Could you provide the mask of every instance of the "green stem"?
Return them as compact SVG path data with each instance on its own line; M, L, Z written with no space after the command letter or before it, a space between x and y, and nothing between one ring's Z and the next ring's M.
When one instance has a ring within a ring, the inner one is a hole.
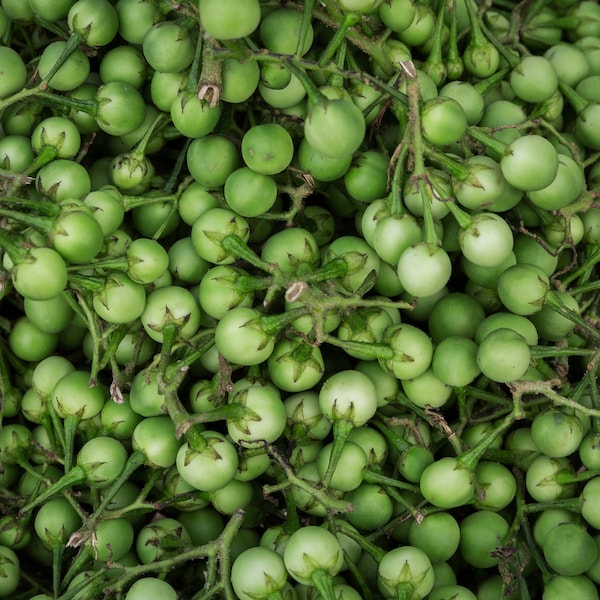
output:
M284 490L292 486L300 488L333 513L344 513L349 511L352 507L348 502L331 495L326 487L315 484L307 480L297 476L294 470L290 465L287 460L276 447L270 444L266 444L265 446L268 453L279 467L283 473L285 478L281 481L275 484L263 486L263 493L266 495Z
M29 211L34 211L41 215L48 217L55 217L59 215L62 209L53 201L42 198L37 198L2 196L2 203L6 206L11 206L15 209L21 209ZM5 177L5 172L0 169L0 177Z
M340 258L335 258L330 261L321 267L315 270L302 275L301 280L307 283L315 283L338 279L345 276L348 270L348 265L344 259Z
M534 346L530 348L531 355L533 359L573 356L593 356L597 352L593 349L587 348L569 347L545 346Z
M120 256L94 259L85 265L84 269L104 270L128 272L129 264L126 255L122 255ZM77 279L78 273L82 269L82 265L68 265L67 270Z
M363 354L367 354L371 356L375 359L390 360L394 358L394 351L389 345L371 342L364 342L348 340L342 340L330 334L324 333L322 341L345 350L348 350Z
M49 163L56 158L58 154L58 150L54 147L50 146L45 146L26 170L25 173L26 175L30 175L36 172L43 166Z
M164 383L169 365L171 361L173 347L178 337L180 329L182 325L178 322L170 322L165 324L162 333L162 338L159 363L158 369L159 375L159 380Z
M403 482L395 478L387 476L371 468L365 472L364 481L368 483L374 483L385 487L389 494L393 489L400 489L412 492L413 493L417 494L421 491L418 486ZM402 504L412 513L414 507L406 503L404 499L401 500Z
M507 145L494 137L483 129L476 126L467 126L467 134L475 140L483 144L495 157L498 160L504 155Z
M522 521L522 529L529 552L532 554L535 564L540 573L544 582L550 581L549 580L556 575L550 571L545 560L541 549L535 540L530 525L529 520L525 518Z
M161 193L159 192L141 196L122 195L121 200L124 211L128 212L138 207L153 203L165 203L170 202L174 204L176 203L179 197L177 194L171 193Z
M202 431L203 429L196 426L193 426L186 430L186 436L187 442L189 447L196 452L201 453L208 448L208 442L202 435Z
M391 216L398 216L405 213L405 209L402 200L402 189L406 172L406 166L408 154L410 147L409 131L394 152L394 168L391 185L389 207Z
M13 231L8 231L0 227L0 246L6 253L14 265L16 265L27 261L28 257L28 249L21 237L17 236Z
M380 417L376 417L372 422L384 436L388 444L396 451L400 454L413 445L411 444L386 425Z
M294 62L288 59L285 63L292 73L300 82L304 88L308 97L309 104L318 104L316 103L327 101L327 97L322 93L314 82L307 74L305 70L300 67Z
M510 71L509 67L504 69L501 69L492 75L485 79L480 80L473 84L477 91L483 96L493 89L504 80Z
M129 153L131 157L141 162L144 160L147 146L155 132L160 128L160 126L168 122L169 117L163 113L159 113L152 123L150 125L139 142L138 142L133 150Z
M61 574L64 552L67 546L60 544L52 548L52 582L54 597L58 598L60 594L61 584Z
M579 513L581 508L581 500L578 496L573 498L554 500L546 502L525 504L523 507L523 511L527 513L533 513L542 512L551 509L561 509L568 510L572 512Z
M208 329L203 329L189 339L182 343L186 349L191 345L191 350L179 361L175 367L175 369L179 371L190 367L214 345L214 329Z
M600 263L600 247L596 248L592 248L590 253L582 264L568 273L561 277L561 284L564 288L577 279L583 276L589 277L592 272L592 270L599 261ZM571 290L571 293L575 295L597 290L600 285L600 281L596 280L585 285L593 286L589 290L584 288L587 286L578 287ZM581 292L582 287L586 290Z
M446 78L447 74L447 68L442 56L442 49L443 33L446 22L445 18L447 6L447 3L444 1L439 3L438 12L435 21L435 27L433 35L433 39L428 56L422 66L422 70L430 76L437 86L440 86Z
M414 596L415 591L413 583L408 582L401 582L396 585L395 590L395 595L394 600L411 600Z
M69 473L73 470L72 467L74 455L75 439L75 435L81 421L81 419L73 415L66 415L63 419L65 445L64 454L64 463L65 473Z
M86 475L84 469L80 466L74 466L59 479L49 486L19 510L21 515L25 515L38 506L47 500L56 495L73 486L84 483L86 479Z
M2 114L6 108L16 103L24 101L39 96L41 92L41 86L39 85L33 88L24 88L18 92L6 98L0 99L0 114Z
M320 568L316 568L312 573L310 578L312 583L317 589L320 595L323 600L336 600L332 575L324 569Z
M7 398L12 397L19 393L12 383L8 366L2 347L0 345L0 424L0 428L1 430L4 414L4 407Z
M349 28L346 33L346 39L374 61L374 62L387 76L391 76L395 72L395 68L391 63L384 48L382 41L379 37L371 35L364 35L363 32L356 28ZM343 18L343 14L338 5L330 0L325 0L326 11L315 8L313 11L313 15L316 20L320 21L332 29L336 29Z
M273 277L260 277L249 275L240 275L236 280L236 289L243 294L269 289L273 284Z
M47 236L57 221L55 218L29 213L25 213L10 209L0 208L0 216L3 216L25 225L30 226Z
M187 150L192 141L192 138L186 138L179 151L177 158L168 178L163 187L163 193L169 197L173 197L172 194L178 183L181 172L187 160ZM194 180L189 174L179 186L174 196L177 201L189 184Z
M498 436L509 428L515 420L514 413L509 413L496 429L486 434L476 446L461 453L457 458L460 465L472 472L481 458L494 442Z
M449 173L451 177L460 181L464 181L469 177L470 171L468 167L444 153L439 151L429 144L423 144L423 150L426 156L429 160L439 164L443 169Z
M126 463L121 473L106 490L103 491L102 500L89 518L91 522L99 522L103 513L123 485L138 468L146 463L146 457L141 451L135 451L130 454Z
M454 81L460 79L464 71L464 66L461 54L459 49L455 0L447 0L446 5L447 14L450 18L449 33L449 37L447 45L446 58L446 67L448 78Z
M565 83L559 80L559 90L564 96L572 107L576 114L580 114L590 103L590 102L578 93L572 87Z
M102 337L100 331L100 326L98 317L95 311L91 308L88 295L83 293L77 293L77 302L75 303L69 294L68 301L73 307L75 311L87 325L88 331L92 341L92 356L90 368L91 377L91 381L95 382L101 369L100 362L102 348L101 343ZM84 277L88 286L95 288L96 281ZM69 275L69 284L74 282L71 275Z
M209 423L243 419L248 413L247 409L242 404L236 403L230 403L200 414L195 414L187 416L187 424L192 425L202 423Z
M200 71L203 63L204 39L204 35L198 35L193 60L189 68L188 77L184 91L197 93L200 76Z
M600 476L600 469L589 469L575 474L560 472L556 474L555 481L560 485L566 485L578 483L586 482L596 477Z
M336 520L336 527L347 536L358 543L359 545L379 563L385 554L383 549L367 540L364 535L354 529L350 524L345 521L340 519L341 520Z
M583 330L592 338L596 340L600 340L600 333L576 312L570 308L566 306L559 296L551 290L547 292L545 299L545 304L564 317L570 320Z
M68 586L68 585L78 573L86 569L88 565L91 561L91 557L85 549L81 549L72 561L62 579L62 584L63 588ZM85 584L88 584L87 579Z
M322 53L317 63L320 67L324 67L332 58L340 46L346 39L348 29L358 24L362 18L359 13L350 12L345 14L344 15L337 29Z
M423 241L432 246L440 246L441 242L436 229L430 202L428 199L429 195L426 186L426 175L425 175L418 178L418 186L422 199L424 226Z
M0 168L0 180L10 181L12 184L9 188L10 190L14 190L26 185L33 183L34 179L25 173L16 173L10 170Z
M66 41L66 44L61 54L48 73L46 77L42 82L40 89L44 89L48 86L49 82L56 73L79 46L85 42L84 38L80 33L73 32Z
M313 10L317 0L305 0L303 3L301 24L294 56L300 58L304 53L307 37L312 26L313 18Z
M412 178L416 180L422 199L424 226L424 233L423 238L425 242L434 246L438 246L440 241L437 234L426 188L426 171L424 159L424 141L422 136L420 114L420 88L416 70L412 60L401 64L407 78L407 92L409 104L409 125L411 132L413 160L414 164Z
M274 336L284 328L298 318L305 316L310 313L310 309L306 306L302 306L288 310L284 313L264 316L260 318L260 324L262 329L267 335Z
M489 41L482 31L482 20L480 19L476 9L477 7L473 0L465 0L464 4L466 9L470 28L469 33L471 40L471 44L478 46L488 46Z
M329 487L332 479L344 446L350 433L354 428L354 424L350 421L342 418L334 421L333 424L333 442L328 464L322 483L325 488Z
M44 91L40 91L36 96L39 102L62 111L66 108L68 108L83 112L91 116L96 116L98 108L98 102L95 100L84 100L56 94Z
M454 201L450 200L446 204L450 212L454 218L457 222L460 229L465 230L469 228L473 220L471 216L465 211L460 208Z
M480 18L478 22L484 36L497 50L502 58L503 58L512 70L519 62L520 58L513 53L511 53L501 41L497 39L493 32L487 27L483 18ZM469 2L465 3L469 5Z
M221 244L224 250L240 259L245 261L253 266L269 273L273 271L274 265L263 260L238 236L234 234L230 234L225 236L221 242Z

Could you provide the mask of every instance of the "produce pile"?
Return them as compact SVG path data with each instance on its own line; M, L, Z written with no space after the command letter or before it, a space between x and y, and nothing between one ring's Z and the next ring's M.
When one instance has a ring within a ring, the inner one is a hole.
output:
M600 219L600 4L589 0L306 0L0 0L0 596L18 600L211 600L401 600L598 599L600 579L600 395L598 391Z

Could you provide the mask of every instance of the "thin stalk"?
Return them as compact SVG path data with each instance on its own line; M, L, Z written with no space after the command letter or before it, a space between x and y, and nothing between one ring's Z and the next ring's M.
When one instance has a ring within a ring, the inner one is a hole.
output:
M135 208L153 203L165 203L170 202L175 205L179 196L175 193L155 193L147 195L139 196L124 195L121 197L121 201L124 211L128 212Z
M292 486L297 487L315 498L315 500L327 508L333 513L344 513L351 510L351 506L347 501L331 496L328 489L321 485L317 485L307 480L297 476L294 470L280 453L276 447L270 444L265 445L266 450L283 472L285 479L274 484L268 484L263 486L263 493L267 495L287 489Z
M23 239L13 232L0 227L0 246L7 254L13 264L19 264L25 262L28 257L28 249L23 240Z
M446 11L450 18L449 33L449 37L447 46L446 65L447 75L449 79L454 81L460 79L464 71L464 66L461 54L458 45L457 19L456 16L456 5L455 0L447 0L446 5Z
M121 473L109 487L103 493L101 502L90 516L89 521L94 523L99 521L103 513L123 485L139 467L146 463L146 458L142 452L135 451L130 454L126 463Z
M365 482L378 484L386 488L386 491L391 494L391 490L400 489L417 494L420 492L419 486L410 484L399 480L393 477L389 477L378 471L372 468L365 472L364 479ZM416 518L417 511L402 498L400 501Z
M306 0L303 2L302 13L302 17L298 39L294 55L297 57L301 57L304 53L303 51L306 44L307 37L312 26L313 18L313 10L317 0Z
M572 270L563 277L561 277L561 284L564 288L580 277L587 276L592 273L592 270L597 263L600 262L600 247L596 248L590 247L591 253L586 258L584 262L576 268ZM591 283L596 286L599 281L595 281ZM570 293L574 293L572 289Z
M423 146L423 150L425 155L429 160L437 163L443 167L443 169L449 173L451 177L460 181L464 181L469 177L470 171L465 165L444 153L439 151L429 144L425 143Z
M590 102L578 93L572 87L565 83L559 80L559 90L564 96L572 107L576 114L580 114L590 103Z
M358 24L361 19L361 15L357 13L351 12L345 14L334 34L323 51L317 63L320 67L324 67L333 57L336 53L338 49L346 39L348 29Z
M435 246L441 245L437 234L430 204L427 200L427 191L425 187L426 170L424 159L424 142L421 131L420 110L420 93L419 82L415 66L411 61L400 63L407 78L407 92L409 103L409 125L411 132L413 165L412 178L417 180L419 190L423 199L423 209L424 229L423 240L428 244Z
M557 473L555 480L558 484L562 485L566 485L578 483L586 482L596 477L600 476L600 469L589 469L575 474L567 473Z
M327 98L319 89L312 79L307 74L305 70L297 65L294 61L289 60L285 63L295 77L296 76L304 88L308 98L309 105L313 105L327 100Z
M261 328L267 335L274 336L285 327L297 319L310 314L310 309L306 306L301 306L289 310L283 313L264 316L260 318L260 324Z
M565 305L559 296L551 290L546 295L545 302L549 307L574 323L584 331L592 338L596 340L600 340L600 333L575 311Z
M76 466L67 472L59 479L45 489L20 509L20 514L25 515L38 506L47 500L71 487L85 482L86 476L84 469L80 466Z
M494 155L497 160L503 156L506 149L507 145L494 137L483 129L476 126L467 126L467 134L475 140L483 144L486 148L489 151Z
M402 190L406 168L407 160L410 144L408 131L407 136L403 139L395 150L393 160L395 161L390 190L390 214L393 216L398 216L405 213L405 209L402 200Z
M64 463L65 473L70 473L73 469L72 465L73 463L75 443L75 435L81 421L81 419L73 415L66 415L63 419L65 445L64 454Z
M447 2L440 2L435 21L435 27L433 35L433 39L428 56L422 66L422 70L430 76L437 86L440 86L446 78L447 74L447 67L442 56L442 48L443 34L445 23L445 18L447 6Z
M336 600L332 575L324 569L319 568L314 570L311 576L311 582L316 587L319 592L319 595L325 600Z
M200 72L203 62L204 40L204 35L198 35L193 59L189 68L188 77L186 82L185 91L197 93L198 85L200 77Z
M504 419L497 428L486 434L476 446L461 453L457 458L458 461L463 467L468 469L473 472L477 464L484 454L491 446L499 435L508 429L515 422L515 415L510 412Z
M180 150L170 174L163 187L163 193L169 197L173 197L173 190L177 187L181 172L186 162L187 158L187 150L192 141L192 138L186 138L186 139ZM174 196L177 201L185 189L193 180L192 176L187 176L179 186Z
M24 88L18 92L12 95L2 99L0 99L0 114L2 114L6 108L16 103L28 100L28 99L36 97L41 94L41 88L39 84L38 86L31 88Z
M483 96L493 89L501 82L505 79L510 70L509 68L504 68L506 69L501 69L489 77L476 82L473 84L477 91Z
M469 228L473 220L471 216L465 211L458 207L458 205L454 201L450 201L446 203L446 204L450 212L454 218L457 222L460 229L465 230Z
M322 483L325 488L329 487L332 479L344 446L350 433L354 429L354 425L351 421L343 419L338 419L333 422L333 439L332 448L328 464Z
M60 594L61 584L61 577L63 557L66 547L64 544L59 544L52 548L52 584L54 597L58 598Z
M139 142L138 142L133 150L129 153L131 157L140 161L144 160L147 146L155 132L160 128L160 126L168 122L168 116L161 112L150 125Z
M18 197L2 196L2 202L5 207L11 206L14 209L19 209L38 212L38 214L48 217L55 217L59 215L62 209L55 202L41 198ZM4 170L0 169L0 177L6 176Z
M226 235L221 242L222 248L229 253L257 268L258 268L270 274L273 270L273 265L263 260L238 236L234 234Z
M338 520L336 523L336 527L347 536L358 543L362 548L378 562L382 559L385 554L385 550L367 540L366 537L354 529L350 524L343 520Z
M384 48L383 39L379 37L366 35L356 28L349 28L346 33L346 39L372 59L377 65L387 76L391 76L395 72L395 68L391 63ZM325 0L324 4L326 8L326 11L315 7L312 12L314 18L332 29L336 29L342 20L343 14L339 7L336 3L329 0Z
M78 47L85 42L84 37L80 34L76 32L72 32L66 42L66 44L61 54L46 76L41 85L41 89L46 89L48 86L51 79Z
M41 90L36 95L37 100L46 105L52 106L60 110L64 110L66 107L81 111L92 116L97 115L98 104L96 100L86 100L68 97L68 96L59 95Z
M484 19L478 19L481 30L487 40L494 46L501 56L511 68L514 68L518 63L520 59L517 55L510 52L506 47L494 34L486 25ZM470 2L467 0L466 4L468 9Z
M323 336L322 341L345 350L349 350L358 353L371 355L375 359L390 360L394 358L394 351L389 345L372 342L364 342L348 340L341 340L333 335L324 333Z

